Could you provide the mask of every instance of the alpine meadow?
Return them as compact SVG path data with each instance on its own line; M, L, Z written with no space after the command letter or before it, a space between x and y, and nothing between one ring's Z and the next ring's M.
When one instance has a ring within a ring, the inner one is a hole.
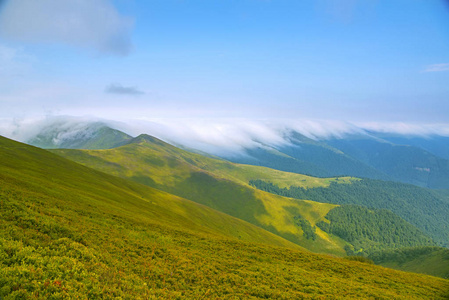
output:
M118 0L0 0L0 299L389 299L449 299L449 31L449 2L445 0L417 1L288 0L272 1L246 0L124 1Z

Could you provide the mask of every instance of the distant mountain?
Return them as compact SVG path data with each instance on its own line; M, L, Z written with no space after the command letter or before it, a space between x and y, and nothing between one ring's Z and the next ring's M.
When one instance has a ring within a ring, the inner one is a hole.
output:
M401 272L372 265L311 253L279 237L246 222L193 202L134 182L109 175L80 165L44 150L0 137L0 298L11 299L102 298L147 299L255 298L279 298L290 299L313 298L331 298L446 299L448 294L449 281L429 276ZM152 163L170 162L176 165L174 160L161 158ZM128 168L134 163L130 157ZM311 206L303 205L304 211ZM301 177L311 184L308 178Z
M190 147L185 148L203 154L207 153L212 156L217 155L232 162L262 166L284 171L319 177L350 176L400 182L436 189L449 189L449 137L432 135L424 137L368 131L357 128L352 130L338 134L318 135L308 134L289 129L276 132L277 138L282 143L271 143L269 138L263 139L263 136L253 136L245 134L246 141L237 140L243 144L236 146L234 140L229 144L234 146L234 151L226 151L226 143L221 147L204 147L204 149L192 149L196 145L201 148L201 143L190 143ZM102 122L94 122L80 121L64 118L58 118L48 123L38 134L26 141L29 144L48 149L66 148L71 149L108 149L123 145L132 139L130 135L112 128ZM177 137L172 131L170 142L181 147L185 146L181 141L187 142L183 137ZM165 130L159 130L163 136Z
M316 140L307 137L297 132L291 132L286 139L290 142L279 146L269 146L246 148L243 155L222 156L233 162L264 166L284 171L321 177L344 176L351 176L392 181L397 181L435 189L449 189L449 161L430 152L424 150L425 142L414 140L420 147L408 145L399 145L367 133L347 134L340 137L329 137ZM446 139L442 138L431 144L434 153L438 145L445 143ZM443 153L445 148L441 147Z
M393 179L386 174L354 158L335 148L328 145L323 141L316 141L295 132L288 137L289 143L281 146L267 146L255 148L246 148L245 155L225 156L223 157L229 160L238 163L257 165L268 167L284 171L310 175L320 177L347 176L363 177L388 180Z
M122 145L131 139L132 137L118 130L113 129L101 122L78 122L80 123L67 122L64 120L58 120L42 128L40 132L35 136L26 141L29 144L38 147L46 149L66 148L71 149L110 149Z
M398 145L381 139L364 136L357 136L341 139L331 139L326 141L327 144L340 150L346 154L385 174L396 181L414 184L419 186L438 189L449 189L449 160L437 156L427 151L417 147L408 145ZM371 176L366 177L373 178Z
M424 136L412 135L402 135L400 134L388 133L370 132L372 135L397 145L407 145L416 147L424 150L442 158L449 160L449 137L445 136L441 136L433 134Z

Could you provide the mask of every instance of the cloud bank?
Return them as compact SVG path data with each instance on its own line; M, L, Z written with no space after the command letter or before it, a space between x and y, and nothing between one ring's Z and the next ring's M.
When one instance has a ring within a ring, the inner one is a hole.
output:
M430 65L425 68L424 72L438 72L449 71L449 63L443 63L439 64L434 64Z
M98 52L119 55L127 55L132 49L130 34L133 23L131 19L120 15L109 0L38 0L10 0L5 3L0 11L0 36L9 39L27 42L56 42L78 47L93 49Z
M42 131L48 131L57 128L62 132L57 136L62 140L78 135L93 123L102 123L136 137L143 133L154 136L174 145L197 150L216 155L226 157L245 155L245 149L260 147L264 148L291 145L290 137L292 133L296 132L315 140L324 140L332 138L343 138L349 135L369 135L370 131L418 136L428 136L432 135L449 136L449 124L431 125L421 125L401 123L377 123L353 124L345 122L321 120L262 120L240 119L184 119L180 118L127 120L113 121L88 117L82 117L52 116L47 118L14 120L0 119L0 135L24 142L32 138Z
M144 92L140 90L135 87L127 87L123 86L120 84L112 84L107 87L106 86L105 92L107 93L121 95L126 95L137 96L145 94Z

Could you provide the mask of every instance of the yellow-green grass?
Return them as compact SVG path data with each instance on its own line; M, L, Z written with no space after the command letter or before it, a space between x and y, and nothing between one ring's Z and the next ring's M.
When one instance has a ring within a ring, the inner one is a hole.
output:
M249 181L258 179L271 182L281 188L287 188L294 186L305 188L328 187L333 182L341 184L348 184L355 180L360 180L360 179L352 177L320 178L294 173L275 170L265 167L236 164L237 168L227 172L228 175L243 182L248 183Z
M27 194L27 198L38 199L43 194L54 197L54 201L64 200L69 202L71 206L80 206L93 209L100 208L111 213L116 213L133 220L146 219L169 225L190 228L196 231L217 233L254 242L272 243L278 245L293 247L298 247L281 238L246 222L219 212L194 202L136 183L93 170L40 149L28 146L2 138L0 145L0 178L2 182L2 192L6 193L9 187L14 188L20 185ZM51 203L55 211L63 208L65 202L60 203ZM36 192L35 196L32 192Z
M104 298L141 299L357 299L446 299L449 295L449 281L429 276L402 272L371 265L310 253L248 224L199 205L147 187L86 168L39 149L0 138L0 296L4 299L97 299ZM238 239L234 233L221 229L228 221L231 232L235 227L257 240L253 235L260 234L265 243L252 243Z
M294 224L294 216L301 216L310 222L313 227L318 221L325 220L324 216L336 205L307 202L275 195L255 189L248 184L249 180L256 178L266 179L278 182L298 183L309 187L328 185L331 181L346 183L351 182L351 178L335 179L322 179L292 173L288 173L257 167L235 164L222 160L207 157L179 149L152 137L143 135L137 138L130 144L113 149L105 150L53 150L58 154L82 164L110 174L133 180L174 194L205 205L251 223L316 252L338 255L345 255L344 246L349 244L336 237L329 235L317 228L317 239L312 241L304 237L302 228Z

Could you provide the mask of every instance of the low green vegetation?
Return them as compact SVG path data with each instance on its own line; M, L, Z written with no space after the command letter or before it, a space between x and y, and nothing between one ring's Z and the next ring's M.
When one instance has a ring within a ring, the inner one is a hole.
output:
M338 237L330 236L319 228L316 228L316 235L314 240L305 236L302 226L296 226L294 217L300 216L314 226L336 205L295 200L260 191L248 185L248 178L258 177L269 178L275 177L286 184L299 178L304 185L315 186L327 186L335 180L329 179L319 179L297 174L285 174L281 172L259 167L237 165L226 161L207 157L182 150L148 135L141 135L128 144L117 148L106 150L71 150L65 149L51 150L53 152L77 162L104 172L141 183L196 202L207 206L251 223L315 252L332 254L341 256L345 255L344 247L348 244ZM341 178L342 183L350 182L351 178Z
M64 299L68 298L87 299L110 298L135 299L218 299L236 298L255 299L266 298L281 299L322 298L345 299L349 298L416 299L446 299L449 295L449 281L429 276L402 272L363 263L313 254L250 224L195 203L142 185L98 172L61 158L43 150L0 138L0 278L0 296L4 299Z
M401 184L396 191L388 182L383 190L384 182L363 180L351 177L319 178L299 174L283 172L262 167L235 164L182 150L149 136L142 135L122 147L108 150L52 150L56 153L83 164L105 172L151 186L205 205L249 222L317 253L325 253L343 256L348 254L367 255L380 249L384 249L422 245L435 245L428 237L430 229L435 229L444 239L444 221L438 225L437 220L430 220L429 213L435 210L433 206L425 207L426 201L440 205L439 197L428 199L434 192L415 187ZM381 224L393 224L394 231L387 226L371 226L369 233L362 233L355 239L349 239L344 235L339 235L329 231L326 216L337 207L331 200L335 203L352 203L368 206L377 203L382 209L382 204L387 204L386 208L397 207L412 218L419 219L421 215L427 215L426 221L434 227L425 227L423 222L420 231L395 215L372 207L368 210L376 211L374 225L379 219ZM314 200L328 203L289 199L283 196ZM269 193L252 188L248 183L265 190ZM404 197L401 192L403 188L406 192Z

